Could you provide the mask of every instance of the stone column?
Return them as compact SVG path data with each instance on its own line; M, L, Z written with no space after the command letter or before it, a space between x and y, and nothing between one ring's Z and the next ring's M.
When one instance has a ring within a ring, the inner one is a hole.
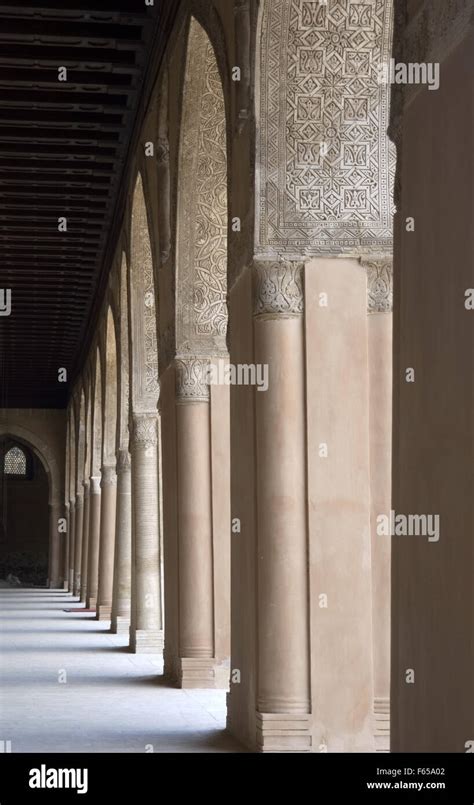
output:
M83 525L82 548L81 569L80 598L81 602L86 602L87 592L87 579L88 563L89 541L90 507L90 481L86 479L83 483L84 491L84 504Z
M64 590L68 590L69 561L69 545L70 523L70 502L65 502L66 532L63 537L64 543L63 542L62 562L63 566L62 573L63 581L62 586Z
M77 493L76 498L75 529L74 573L74 581L73 594L80 597L81 583L82 542L83 536L83 518L84 512L83 497L83 493Z
M179 626L179 653L177 673L179 686L186 687L208 688L215 686L213 620L214 622L212 531L212 511L209 390L207 371L209 363L207 359L181 358L176 361L176 406L177 452L178 520Z
M129 632L130 624L131 583L132 563L131 557L132 537L131 467L131 459L128 449L120 449L117 455L117 510L115 556L114 561L114 578L111 632L116 633Z
M97 606L97 620L111 620L113 584L114 552L115 546L117 480L115 465L104 465L102 469L101 488L102 492L100 526L99 572Z
M370 518L372 557L372 607L374 674L374 733L376 749L380 751L389 751L390 728L390 569L391 538L377 535L377 517L384 514L388 515L391 509L391 458L392 410L392 259L363 261L362 265L367 271L368 305L369 410L370 486Z
M90 503L89 538L88 561L87 587L86 608L95 610L97 603L100 533L101 507L101 499L100 476L92 476L90 479Z
M68 589L72 594L74 583L74 569L75 547L75 499L70 498L70 502L69 515L70 519L69 526L69 557L68 580Z
M256 392L257 499L257 744L260 751L311 751L310 718L308 584L305 393L302 265L298 263L262 263L256 265L254 271L254 322L255 356L257 364L268 365L269 388L264 392Z
M59 503L54 502L49 505L49 549L50 553L49 558L49 588L55 588L59 587L62 576L62 569L60 568L61 548L61 537L58 530L59 526L58 522L60 517L61 507Z
M133 500L132 507L133 515L132 536L133 542L132 617L130 631L130 649L137 653L153 653L163 651L163 638L160 571L160 554L158 501L157 412L137 414L133 415L131 445L132 490Z

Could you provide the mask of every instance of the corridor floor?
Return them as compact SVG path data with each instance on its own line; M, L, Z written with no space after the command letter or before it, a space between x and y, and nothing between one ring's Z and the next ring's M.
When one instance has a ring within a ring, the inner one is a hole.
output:
M108 622L97 622L92 614L81 612L82 606L70 595L57 590L17 589L0 589L0 748L17 752L223 752L242 751L225 732L225 691L179 690L166 686L162 677L162 661L158 655L133 655L127 649L127 635L111 635Z

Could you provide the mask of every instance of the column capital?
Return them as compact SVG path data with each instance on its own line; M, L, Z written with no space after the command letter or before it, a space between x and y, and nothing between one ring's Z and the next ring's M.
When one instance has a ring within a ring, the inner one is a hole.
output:
M91 476L90 479L90 494L92 495L96 495L100 494L100 488L101 480L100 476Z
M209 402L209 368L210 362L209 358L181 356L175 359L176 387L176 402L181 404L192 402Z
M392 312L393 306L393 266L391 257L369 260L361 259L361 265L366 270L367 276L367 313Z
M89 479L87 479L83 481L82 480L82 484L84 489L84 496L86 496L89 494L90 488L90 483Z
M291 318L303 315L304 305L303 272L303 262L287 261L257 260L253 264L253 282L254 316L272 318L278 317Z
M131 442L132 446L147 448L157 446L158 440L157 422L158 416L158 412L144 412L140 413L132 413Z
M126 472L131 470L131 457L129 452L127 448L122 448L117 451L117 473L121 473Z
M104 465L101 469L101 480L100 484L102 489L105 486L110 485L115 486L117 481L116 470L115 465Z

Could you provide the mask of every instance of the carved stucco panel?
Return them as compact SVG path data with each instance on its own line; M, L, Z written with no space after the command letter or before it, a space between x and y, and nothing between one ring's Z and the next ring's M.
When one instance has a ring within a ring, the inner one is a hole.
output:
M227 327L227 174L225 109L220 77L212 45L201 27L193 20L190 30L180 152L181 180L178 229L177 344L179 351L201 351L211 353L224 346Z
M396 153L386 134L389 118L389 87L379 83L377 66L390 57L392 21L392 0L328 0L327 5L315 0L274 0L265 4L262 22L258 140L257 252L287 254L354 253L392 247L392 187Z

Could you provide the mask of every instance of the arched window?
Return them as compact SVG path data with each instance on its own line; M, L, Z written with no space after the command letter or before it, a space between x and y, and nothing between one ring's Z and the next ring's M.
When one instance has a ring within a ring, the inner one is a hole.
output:
M23 478L29 481L33 478L33 458L28 448L9 439L0 444L0 473L9 478Z
M13 445L5 452L3 460L3 473L5 476L28 477L30 468L28 458L26 451L17 445Z

